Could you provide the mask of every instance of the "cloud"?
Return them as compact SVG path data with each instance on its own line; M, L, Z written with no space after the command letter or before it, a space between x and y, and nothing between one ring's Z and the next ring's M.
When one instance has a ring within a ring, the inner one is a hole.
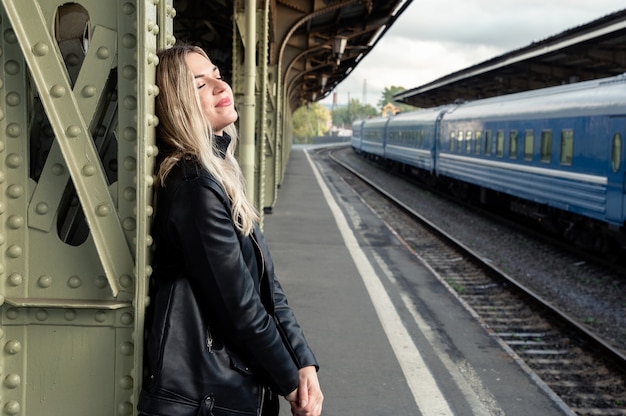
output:
M347 103L348 95L375 106L385 87L400 86L410 90L445 75L528 45L597 19L624 8L623 0L453 0L425 1L414 0L374 48L336 89L339 104ZM332 94L324 102L331 103Z

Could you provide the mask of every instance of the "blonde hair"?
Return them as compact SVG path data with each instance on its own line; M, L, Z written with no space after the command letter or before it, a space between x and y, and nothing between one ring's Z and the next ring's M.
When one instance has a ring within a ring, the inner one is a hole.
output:
M177 44L172 47L158 52L159 62L156 71L156 82L159 88L159 93L156 99L156 113L159 119L157 134L160 155L157 167L157 190L165 185L165 180L171 170L183 157L195 157L200 163L224 188L231 202L232 208L231 214L236 228L245 235L250 234L254 226L260 219L258 212L246 197L244 178L240 167L234 155L237 143L237 131L234 123L224 128L224 133L232 137L224 158L217 152L213 129L202 110L193 74L187 65L185 59L188 53L197 53L209 59L206 53L199 47L186 44Z

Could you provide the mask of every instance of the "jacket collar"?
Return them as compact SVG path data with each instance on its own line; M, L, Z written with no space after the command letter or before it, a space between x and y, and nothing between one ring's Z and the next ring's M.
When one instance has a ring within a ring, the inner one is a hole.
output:
M221 136L216 135L214 136L215 144L215 148L217 151L219 156L220 156L225 159L226 152L231 141L231 137L227 134L225 133Z

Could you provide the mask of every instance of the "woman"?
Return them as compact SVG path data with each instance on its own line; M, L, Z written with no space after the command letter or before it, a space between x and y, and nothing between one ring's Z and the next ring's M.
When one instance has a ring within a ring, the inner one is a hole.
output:
M219 71L202 49L187 44L179 44L160 52L156 80L160 91L156 101L156 112L160 122L157 133L160 153L157 168L157 198L153 230L155 246L145 363L146 377L138 406L140 414L152 416L243 415L278 415L278 396L284 396L290 403L294 415L321 415L323 397L317 377L317 362L276 278L272 261L262 234L257 226L259 215L245 196L242 173L234 155L237 135L233 123L238 119L231 88L221 78Z

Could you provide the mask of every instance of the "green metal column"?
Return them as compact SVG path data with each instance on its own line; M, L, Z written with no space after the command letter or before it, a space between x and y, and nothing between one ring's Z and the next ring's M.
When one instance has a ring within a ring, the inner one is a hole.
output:
M233 55L233 86L237 102L243 110L240 114L241 138L246 141L252 130L254 166L253 175L246 173L246 179L249 185L253 185L253 195L249 194L258 210L265 210L275 202L275 184L272 173L268 174L267 162L272 158L274 145L271 114L274 108L273 103L275 82L268 65L269 47L269 17L270 1L261 1L261 7L251 1L235 3L235 17ZM242 165L248 162L249 155L241 149L239 156ZM255 105L244 105L244 100L253 100ZM251 17L255 20L254 24L250 23ZM255 86L251 91L250 85ZM248 107L251 111L245 111Z
M154 140L154 128L158 122L154 114L156 47L173 43L170 21L174 15L171 1L89 0L67 3L63 0L2 0L1 16L0 141L0 300L2 305L0 340L3 377L0 404L3 414L37 416L134 415L140 385L144 313L149 265L150 225L154 158L158 152ZM169 23L169 31L159 28Z
M243 71L243 93L240 102L240 139L239 162L246 180L247 195L253 203L256 198L257 190L255 186L254 175L255 153L255 109L256 103L255 96L256 66L256 0L245 0L244 12L245 32Z

